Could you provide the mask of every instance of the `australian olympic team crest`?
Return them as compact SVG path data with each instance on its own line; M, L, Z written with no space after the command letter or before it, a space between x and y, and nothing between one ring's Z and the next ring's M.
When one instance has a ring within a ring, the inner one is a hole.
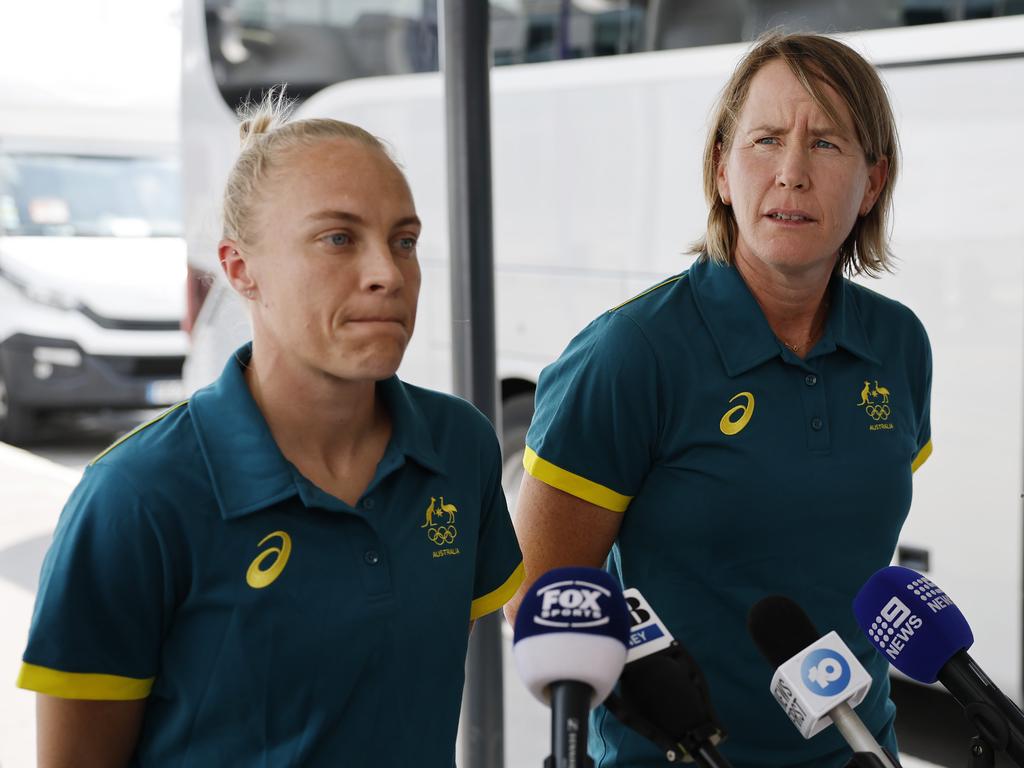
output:
M881 385L878 380L864 380L863 387L860 393L860 401L857 406L864 409L865 414L871 421L868 427L869 431L890 430L895 428L891 421L892 412L889 389Z
M458 533L456 522L457 507L451 503L446 503L444 497L431 497L430 502L426 509L424 522L420 527L426 530L426 535L429 541L437 548L433 553L434 559L459 554L461 550L455 544Z

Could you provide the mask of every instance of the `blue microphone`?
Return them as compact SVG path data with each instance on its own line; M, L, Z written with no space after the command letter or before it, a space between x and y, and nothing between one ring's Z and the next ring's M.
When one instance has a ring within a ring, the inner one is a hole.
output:
M860 627L891 665L912 679L928 684L940 681L965 710L965 714L978 731L979 735L995 749L1006 752L1018 765L1024 765L1024 713L998 689L967 652L974 641L973 633L960 610L946 593L929 579L913 570L898 566L890 566L877 571L860 590L853 603L853 610Z
M629 613L620 585L606 572L595 568L573 567L554 569L544 574L532 585L521 603L515 622L513 653L520 676L532 694L552 709L552 755L545 764L551 768L575 768L592 765L586 753L588 715L591 708L601 703L612 690L625 664L630 624Z

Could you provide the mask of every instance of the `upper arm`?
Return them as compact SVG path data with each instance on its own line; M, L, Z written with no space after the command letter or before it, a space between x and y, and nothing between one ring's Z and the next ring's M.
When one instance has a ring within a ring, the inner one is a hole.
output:
M61 759L61 750L91 729L96 713L136 712L135 724L158 674L162 637L174 600L161 533L143 508L139 495L128 486L123 475L96 465L90 468L63 512L42 569L33 617L17 685L39 693L40 746ZM130 744L133 748L137 727L132 726ZM119 724L124 718L112 715Z
M37 697L37 751L39 768L121 768L127 764L135 750L145 708L145 700L121 701L93 701L61 698L40 694Z
M544 369L539 380L534 418L527 436L525 471L513 522L524 554L525 583L505 611L512 621L527 587L548 569L564 566L602 566L617 536L627 507L643 484L657 450L659 427L659 365L653 349L634 320L615 314L605 314L577 336L556 362Z
M622 514L585 501L526 474L523 479L513 522L522 548L525 568L525 578L517 593L505 606L506 617L512 623L527 588L538 577L552 568L568 566L600 567L605 560L618 533L622 519Z
M481 478L481 516L477 544L472 603L470 607L470 632L474 621L500 609L516 592L523 578L522 555L511 521L501 482L502 462L500 448L492 427L479 413L481 432L487 436L479 450L484 462Z

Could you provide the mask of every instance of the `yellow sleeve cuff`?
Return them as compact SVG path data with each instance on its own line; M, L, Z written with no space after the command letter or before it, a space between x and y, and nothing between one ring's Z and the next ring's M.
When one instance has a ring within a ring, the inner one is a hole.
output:
M913 459L911 467L912 473L916 472L919 467L925 463L932 453L932 443L930 439L920 450L915 458Z
M152 689L154 678L141 679L103 674L66 672L27 663L23 663L18 676L16 685L20 688L62 698L92 700L137 700L146 698Z
M530 475L544 483L590 503L615 512L625 512L633 497L620 494L606 487L557 466L539 457L530 447L525 448L523 464L525 469Z
M497 610L510 600L523 582L525 575L524 564L521 562L509 577L501 586L489 593L472 601L470 619L472 621Z

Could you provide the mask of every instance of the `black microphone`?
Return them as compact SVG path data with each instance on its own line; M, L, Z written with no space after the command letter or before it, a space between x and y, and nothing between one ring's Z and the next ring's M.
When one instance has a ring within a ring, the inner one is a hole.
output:
M669 762L694 762L702 768L732 768L716 747L726 736L713 710L707 683L699 667L687 651L673 637L638 590L631 588L623 592L630 610L632 623L626 664L619 682L619 694L613 693L605 700L605 707L625 725L660 746Z
M789 598L782 596L770 596L753 605L748 617L748 630L760 652L776 670L770 685L771 692L803 736L808 740L833 722L854 753L853 765L880 765L886 768L899 768L896 760L880 746L852 709L863 700L872 682L871 677L834 630L822 637L802 608Z
M876 572L862 588L854 600L853 609L859 625L889 663L914 680L928 684L940 681L964 709L967 718L990 747L1005 752L1018 766L1024 766L1024 713L989 678L967 652L975 638L964 616L946 593L926 577L910 569L898 566L890 566Z

